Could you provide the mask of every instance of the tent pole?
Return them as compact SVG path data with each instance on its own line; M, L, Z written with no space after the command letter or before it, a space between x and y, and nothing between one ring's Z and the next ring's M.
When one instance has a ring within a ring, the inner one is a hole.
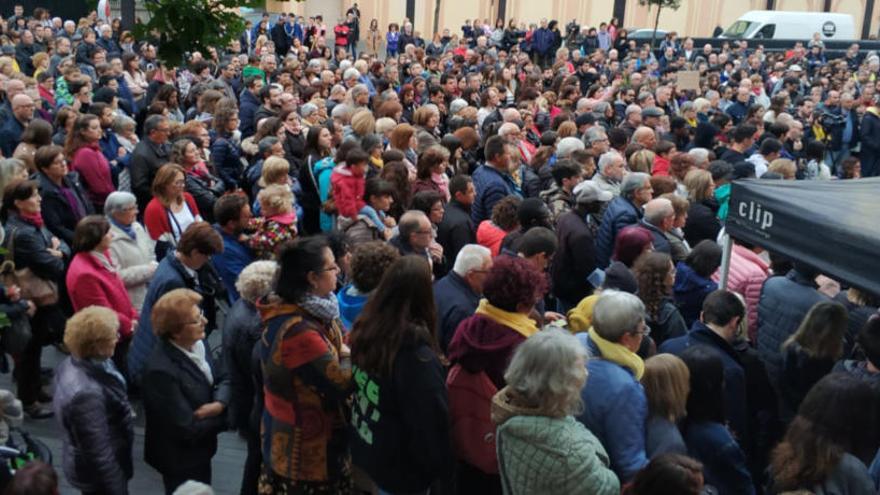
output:
M722 260L720 269L721 273L719 284L719 288L723 290L727 289L730 264L733 243L730 236L725 232L722 238Z

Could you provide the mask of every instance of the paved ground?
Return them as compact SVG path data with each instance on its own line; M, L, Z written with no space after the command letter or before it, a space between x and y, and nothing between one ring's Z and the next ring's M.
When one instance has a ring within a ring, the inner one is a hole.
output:
M246 452L246 444L234 433L228 432L220 435L218 452L213 459L213 487L217 495L231 495L239 493L241 478ZM134 476L129 485L129 494L134 495L158 495L163 493L163 487L160 475L143 461L144 435L144 418L141 403L133 403L138 415L135 424L134 466ZM61 495L79 494L79 491L70 486L64 478L61 466L61 443L60 428L55 418L43 420L35 420L25 419L23 428L45 442L53 451L53 464L61 480ZM56 366L65 356L51 347L45 349L43 355L43 366ZM14 390L10 374L0 375L0 388ZM213 348L219 344L220 332L214 332L210 337L209 342Z

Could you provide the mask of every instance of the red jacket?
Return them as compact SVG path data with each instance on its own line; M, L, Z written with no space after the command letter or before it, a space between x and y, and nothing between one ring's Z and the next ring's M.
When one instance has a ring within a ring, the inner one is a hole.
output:
M110 166L108 161L101 151L99 144L95 142L81 147L75 152L70 165L71 170L79 173L92 203L101 210L107 196L115 190L112 180Z
M652 171L651 175L655 177L660 176L669 176L670 160L659 155L656 155L653 162Z
M166 209L158 199L154 197L148 204L144 213L144 224L150 236L154 241L159 240L165 234L171 235L172 231L169 218L169 214ZM194 217L199 217L199 212L195 200L189 193L184 192L184 200Z
M476 236L477 243L490 249L493 258L499 255L503 240L506 236L507 232L493 224L490 220L484 220L479 225L477 229Z
M348 43L348 39L349 27L345 25L341 24L334 27L335 42L335 46L340 47L345 47Z
M331 177L331 184L333 196L339 216L356 219L359 212L366 204L364 200L365 184L365 177L361 176L355 176L350 168L344 165L338 165L333 169Z
M138 319L138 313L131 303L123 282L116 271L112 271L91 252L80 252L75 255L72 260L66 276L66 284L74 312L89 306L99 306L109 308L116 312L120 322L119 333L124 341L132 336L132 322ZM104 255L109 264L111 259L109 252L105 252Z

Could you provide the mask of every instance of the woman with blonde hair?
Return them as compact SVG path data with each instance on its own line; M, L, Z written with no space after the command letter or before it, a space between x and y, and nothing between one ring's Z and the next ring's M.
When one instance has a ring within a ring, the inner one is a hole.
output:
M351 129L354 134L353 136L359 140L363 139L366 136L372 134L376 131L376 121L372 114L373 113L366 109L361 109L354 113L351 119Z
M628 164L631 171L636 172L641 172L651 174L651 168L655 159L656 155L653 151L645 149L634 152L629 159Z
M185 189L185 171L180 165L169 163L160 168L157 172L152 185L153 197L146 207L144 214L144 223L150 236L156 243L156 259L162 259L167 252L176 246L178 241L183 233L191 224L202 220L200 213L194 198Z
M293 209L293 195L288 185L272 184L263 189L256 197L263 215L252 220L252 226L255 231L249 240L249 244L259 259L273 259L277 249L285 242L293 240L297 236L296 215Z
M797 166L794 161L784 158L778 158L769 164L768 169L766 173L772 173L779 174L783 180L795 180L796 178Z
M98 306L89 306L75 313L66 323L63 340L70 353L59 365L56 371L53 407L62 429L63 455L62 465L65 476L72 485L85 493L128 493L128 481L133 475L132 457L134 433L132 409L127 397L126 381L111 359L118 340L119 321L113 310Z
M201 158L196 139L184 137L174 142L171 151L171 162L181 165L185 172L185 191L193 196L199 209L204 215L206 221L213 222L213 208L216 201L225 191L225 186L220 178L211 174Z
M609 457L599 440L581 423L573 417L583 409L581 390L587 379L586 362L588 358L586 350L577 338L560 329L551 328L538 333L527 339L517 348L504 375L507 385L493 397L491 414L493 422L497 424L497 455L504 493L512 495L539 493L581 493L617 495L620 491L620 482L609 466Z
M686 414L687 399L690 388L690 373L684 362L674 354L660 353L645 360L645 370L641 380L648 403L649 417L646 426L646 454L650 459L666 453L687 454L687 449L677 424Z

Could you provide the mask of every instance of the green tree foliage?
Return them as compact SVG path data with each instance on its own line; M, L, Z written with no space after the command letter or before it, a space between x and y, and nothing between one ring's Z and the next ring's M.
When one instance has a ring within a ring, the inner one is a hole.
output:
M649 8L656 7L657 9L655 20L653 34L652 32L651 44L652 50L655 42L657 28L658 30L659 20L662 9L667 8L667 9L678 10L681 5L681 0L639 0L639 4L645 6L646 4Z
M262 7L266 0L149 0L143 3L150 14L150 21L136 27L135 35L141 39L153 38L158 40L158 57L169 65L177 66L185 62L184 53L195 51L205 52L210 45L217 48L224 47L244 31L244 20L238 13L238 7Z

